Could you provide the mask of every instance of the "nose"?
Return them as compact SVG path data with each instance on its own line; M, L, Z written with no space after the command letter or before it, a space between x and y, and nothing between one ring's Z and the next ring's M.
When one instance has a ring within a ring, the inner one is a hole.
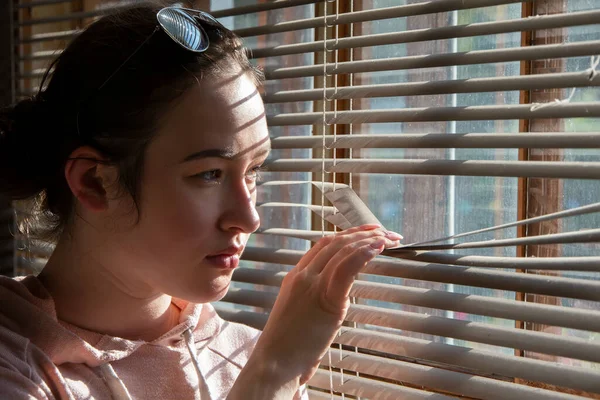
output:
M256 231L260 225L260 219L255 206L256 192L256 186L250 187L244 182L229 186L224 194L224 209L219 222L220 228L225 231L233 231L239 233L251 233Z

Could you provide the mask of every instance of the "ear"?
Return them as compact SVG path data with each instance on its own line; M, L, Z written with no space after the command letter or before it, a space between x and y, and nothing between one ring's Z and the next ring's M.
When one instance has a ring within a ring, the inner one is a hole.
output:
M88 146L83 146L72 152L65 166L65 178L74 196L83 207L94 212L99 212L108 210L111 187L116 182L118 177L116 168L107 164L107 159L97 150Z

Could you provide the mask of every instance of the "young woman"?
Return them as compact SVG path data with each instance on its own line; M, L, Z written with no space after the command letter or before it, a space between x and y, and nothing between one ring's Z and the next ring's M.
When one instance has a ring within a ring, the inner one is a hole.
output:
M346 314L350 286L360 269L387 246L397 245L400 237L374 226L357 227L318 242L286 277L263 334L246 326L222 321L209 303L224 297L249 235L260 226L255 208L257 172L269 153L269 139L263 105L257 90L259 75L249 64L239 39L209 16L195 11L142 5L100 19L76 38L52 65L53 72L36 96L0 111L0 193L12 199L34 199L32 213L47 225L44 233L56 239L56 248L40 276L0 280L0 398L5 399L278 399L307 398L301 388L314 373Z

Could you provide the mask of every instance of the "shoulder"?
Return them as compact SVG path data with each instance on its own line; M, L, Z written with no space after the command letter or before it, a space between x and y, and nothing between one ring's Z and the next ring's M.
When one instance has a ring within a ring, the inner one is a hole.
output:
M32 357L31 353L34 348L25 332L27 332L29 327L36 324L33 317L35 316L37 309L30 301L30 297L33 297L26 285L27 279L16 278L0 277L0 366L4 368L23 373L25 375L29 375L28 361Z
M53 364L49 357L38 347L30 341L30 339L21 335L5 326L0 325L0 367L17 372L29 378L32 378L39 374L39 369L49 368L53 368Z
M35 276L31 276L11 278L0 276L0 313L5 319L18 318L17 316L25 314L38 313L46 314L55 319L54 303L50 295Z
M35 277L15 278L0 277L0 358L21 359L29 360L44 353L31 343L39 344L36 338L49 336L48 332L56 323L56 318L53 301L40 285Z
M218 336L223 340L226 340L230 343L240 345L250 344L254 345L261 333L261 331L243 324L224 320L221 320L221 329Z
M223 319L215 312L213 317L218 321L219 327L218 332L210 341L207 346L212 352L216 353L238 367L242 368L245 364L253 350L259 337L261 332L254 328L238 323L227 321Z
M26 338L20 335L0 324L0 367L20 372L26 375L30 374L29 366L27 361L31 356L31 350L30 341Z
M49 393L45 389L46 387L34 365L39 362L43 362L44 354L31 344L29 340L0 325L0 392L7 396L6 398L33 399L47 399Z

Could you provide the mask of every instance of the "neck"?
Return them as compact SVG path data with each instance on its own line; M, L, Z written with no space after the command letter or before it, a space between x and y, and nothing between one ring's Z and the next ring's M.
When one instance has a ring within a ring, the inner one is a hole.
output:
M58 318L68 323L88 330L132 340L151 341L166 333L178 323L178 308L172 305L170 296L154 292L141 281L127 275L127 266L106 268L107 260L100 256L111 252L98 243L88 249L73 239L63 239L58 244L48 263L38 277L53 297Z

